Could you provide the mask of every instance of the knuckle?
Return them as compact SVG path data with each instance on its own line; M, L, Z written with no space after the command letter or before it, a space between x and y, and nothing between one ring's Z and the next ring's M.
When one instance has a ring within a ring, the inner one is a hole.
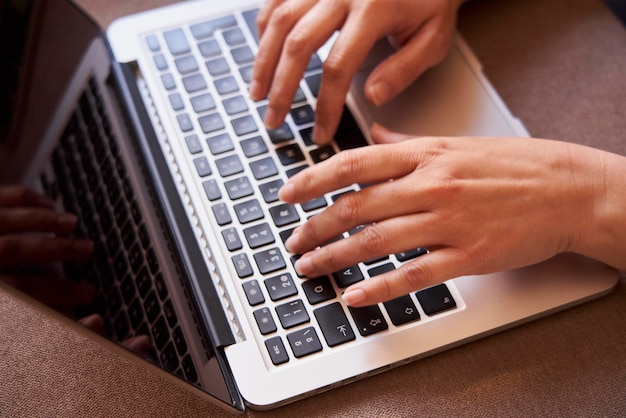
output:
M269 19L269 23L273 26L283 29L288 28L292 26L297 17L292 6L288 2L280 4L274 11Z
M332 157L336 163L335 166L337 170L337 174L339 177L348 176L359 176L364 173L365 169L365 163L363 159L358 152L354 151L343 151L343 152L336 154Z
M284 49L288 55L298 57L307 55L307 57L314 48L310 45L310 36L306 33L296 28L294 28L289 34L285 40Z
M382 227L377 226L370 226L361 231L361 237L360 244L363 252L370 256L376 256L385 253L388 246L389 240Z
M406 285L407 289L416 290L424 288L432 284L434 279L433 273L427 263L413 261L415 262L407 263L398 270L402 282Z
M344 56L336 51L332 51L327 58L323 65L323 80L333 83L345 79L347 74Z
M347 222L360 219L363 213L364 205L355 193L351 193L340 198L336 203L337 207L337 216L339 220L343 222Z

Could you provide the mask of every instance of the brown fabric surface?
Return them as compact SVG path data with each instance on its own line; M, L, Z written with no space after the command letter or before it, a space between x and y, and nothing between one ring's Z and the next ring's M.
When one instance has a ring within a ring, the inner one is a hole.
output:
M267 413L247 411L252 416L625 416L626 407L626 283L624 278L608 296L431 357ZM598 0L474 0L465 5L460 18L460 29L485 66L485 71L508 104L534 135L573 141L626 154L624 99L626 95L626 32ZM224 416L222 412L201 397L124 358L101 341L87 338L84 334L0 289L0 416ZM104 26L117 16L167 1L81 0Z

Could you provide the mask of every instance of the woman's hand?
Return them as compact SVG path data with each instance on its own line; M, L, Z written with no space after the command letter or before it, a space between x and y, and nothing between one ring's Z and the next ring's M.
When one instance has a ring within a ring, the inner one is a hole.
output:
M576 252L599 259L617 267L626 263L626 248L617 232L610 240L606 238L607 225L623 232L626 215L624 158L585 147L549 140L509 138L410 138L375 127L371 135L376 141L396 144L376 145L343 152L292 177L280 191L280 198L289 203L303 202L354 183L376 183L360 191L346 194L325 210L296 229L286 244L289 251L302 255L295 266L299 273L311 277L327 274L361 261L425 246L430 252L389 273L355 284L346 290L343 298L349 305L360 306L385 301L454 277L498 271L536 263L562 252ZM362 225L370 225L354 235L318 248L342 233ZM607 191L618 197L619 204L607 198Z
M382 63L372 72L365 86L366 97L375 105L382 105L394 97L409 85L424 71L440 62L445 56L452 42L458 9L463 0L268 0L258 15L257 21L261 38L250 87L250 96L257 101L269 95L269 103L264 122L268 128L278 128L283 122L311 55L318 49L340 28L340 33L325 63L317 105L314 140L320 144L331 140L339 122L346 96L352 77L362 64L372 47L380 39L387 36L399 50Z

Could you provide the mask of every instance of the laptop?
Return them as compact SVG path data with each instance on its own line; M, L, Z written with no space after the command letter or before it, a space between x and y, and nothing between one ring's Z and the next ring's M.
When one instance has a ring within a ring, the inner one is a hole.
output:
M341 303L341 293L349 284L383 273L428 252L427 248L408 248L404 252L360 263L323 278L299 279L283 243L293 228L324 209L343 193L360 188L357 184L301 205L289 206L278 200L275 193L289 176L344 149L368 145L368 127L375 122L396 130L417 135L528 136L524 126L513 116L481 71L480 64L459 36L443 63L427 72L393 102L376 109L362 97L363 81L378 62L393 51L384 41L376 46L354 80L334 143L319 148L310 140L322 64L333 40L312 56L284 126L268 132L261 122L266 101L252 102L246 92L258 40L254 20L260 4L247 0L183 2L119 19L104 34L87 15L69 0L3 2L1 36L12 41L2 58L11 74L3 78L0 150L0 183L22 183L50 196L59 208L78 214L80 221L76 234L94 239L95 249L92 259L59 266L69 279L90 281L98 291L93 305L77 309L76 316L98 313L104 317L104 336L117 343L135 335L148 335L153 348L145 358L118 347L113 348L228 410L269 409L399 366L606 294L617 284L617 272L592 260L567 253L535 266L493 274L457 278L379 305L354 310Z

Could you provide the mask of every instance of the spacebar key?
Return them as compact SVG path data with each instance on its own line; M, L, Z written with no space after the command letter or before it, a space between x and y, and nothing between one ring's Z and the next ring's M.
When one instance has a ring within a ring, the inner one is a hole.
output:
M328 346L332 347L338 345L351 341L355 339L355 335L351 327L340 303L337 302L318 309L314 310L314 314L321 329Z

